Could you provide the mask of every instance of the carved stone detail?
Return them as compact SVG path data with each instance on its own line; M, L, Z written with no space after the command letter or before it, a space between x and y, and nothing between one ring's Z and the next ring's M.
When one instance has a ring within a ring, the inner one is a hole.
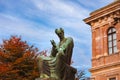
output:
M119 18L120 20L120 11L117 11L108 15L97 19L91 22L92 29L97 29L95 28L101 27L107 24L111 25L110 26L114 25L116 23L117 20L117 22L120 21ZM114 24L113 24L113 23L114 23Z

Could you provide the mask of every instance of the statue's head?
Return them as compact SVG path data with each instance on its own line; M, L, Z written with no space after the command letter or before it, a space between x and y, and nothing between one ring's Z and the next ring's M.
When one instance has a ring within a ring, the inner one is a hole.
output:
M61 28L57 29L56 28L55 32L61 40L62 39L64 38L64 30Z

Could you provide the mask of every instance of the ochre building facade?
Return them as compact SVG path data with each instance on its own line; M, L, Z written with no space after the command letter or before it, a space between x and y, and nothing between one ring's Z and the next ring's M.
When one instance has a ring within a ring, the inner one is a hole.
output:
M115 0L115 1L108 5L95 11L91 13L90 12L90 17L89 17L83 20L91 26L92 38L92 68L90 69L91 75L92 80L120 80L120 0Z

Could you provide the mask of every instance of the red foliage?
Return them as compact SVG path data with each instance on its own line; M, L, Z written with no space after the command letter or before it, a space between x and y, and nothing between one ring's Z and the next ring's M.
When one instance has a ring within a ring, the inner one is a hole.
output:
M34 46L29 46L25 41L21 41L21 38L19 37L13 36L8 40L4 40L2 45L0 45L0 80L33 80L39 76L39 72L37 71L39 71L37 66L37 62L36 55L38 53L38 49L33 47Z
M3 73L7 71L8 69L8 65L6 64L2 64L1 62L0 67L0 73Z

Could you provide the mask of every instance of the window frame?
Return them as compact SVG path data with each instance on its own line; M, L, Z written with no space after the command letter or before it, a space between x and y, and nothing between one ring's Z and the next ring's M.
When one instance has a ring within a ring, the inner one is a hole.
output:
M110 27L107 32L107 37L108 35L107 40L108 46L107 44L108 48L107 46L108 50L108 53L109 55L117 53L117 37L116 28L114 27Z
M117 80L117 78L116 77L113 77L109 78L109 80Z

